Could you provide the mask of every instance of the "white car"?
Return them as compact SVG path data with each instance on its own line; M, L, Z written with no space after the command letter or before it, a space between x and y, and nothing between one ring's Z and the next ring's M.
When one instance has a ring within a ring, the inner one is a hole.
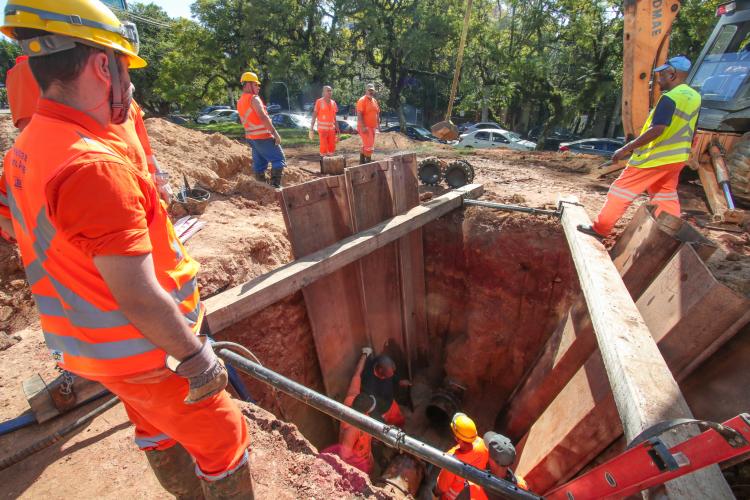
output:
M536 143L522 139L520 135L506 130L490 129L481 129L461 135L455 146L463 148L469 147L476 148L508 148L516 150L528 151L536 149Z
M208 114L198 117L196 121L201 124L212 124L226 122L239 123L239 113L235 110L222 109L220 110L216 110Z
M499 124L495 122L479 122L472 125L468 126L463 129L459 128L462 134L467 134L479 130L487 129L491 129L504 130L504 128Z

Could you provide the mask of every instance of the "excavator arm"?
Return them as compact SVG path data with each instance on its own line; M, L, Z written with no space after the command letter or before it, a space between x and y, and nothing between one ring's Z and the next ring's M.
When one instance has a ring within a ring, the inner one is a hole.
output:
M680 9L681 0L624 0L623 83L622 106L622 116L625 135L629 140L637 136L646 120L650 110L659 98L659 91L650 85L653 69L666 62L669 46L669 38L673 23Z

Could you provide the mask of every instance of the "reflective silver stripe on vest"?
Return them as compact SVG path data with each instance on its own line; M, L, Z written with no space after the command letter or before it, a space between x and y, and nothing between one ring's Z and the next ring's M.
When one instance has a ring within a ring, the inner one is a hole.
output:
M266 126L262 124L258 125L252 124L250 124L245 127L246 131L250 132L262 130L267 130Z
M135 436L134 440L136 444L141 450L145 450L150 448L154 448L165 442L173 440L165 434L161 434L151 437L141 437Z
M46 274L40 263L36 259L29 264L29 265L25 267L27 278L30 286L32 287L42 279L46 276Z
M175 239L170 245L172 250L174 251L176 259L180 262L184 257L180 247L177 241Z
M249 122L248 121L250 114L252 111L252 105L250 105L250 106L243 116L241 117L241 121L243 125L243 127L247 128Z
M218 481L230 475L239 469L247 463L248 459L248 453L246 449L241 459L235 466L228 470L218 474L207 474L200 470L196 463L195 470L195 474L201 479L209 482L213 482Z
M688 114L678 109L675 109L673 115L683 119L687 121L688 123L699 114L700 108L699 108L691 114Z
M691 148L680 148L672 150L665 151L651 155L646 158L642 160L633 160L632 158L628 162L628 166L637 166L645 163L649 161L655 160L672 156L685 154L689 155L691 151Z
M192 279L188 281L179 288L174 290L169 293L177 303L181 303L188 298L192 296L197 288L197 280L194 276Z
M106 360L123 358L148 353L157 349L154 345L145 338L141 338L99 343L91 343L83 341L73 337L62 336L44 330L43 334L48 348L54 351L59 351L65 354L78 357L85 357L93 359Z
M7 206L9 205L8 197L0 192L0 204ZM7 187L6 188L7 190Z
M28 230L23 216L19 208L11 189L9 185L8 187L6 181L7 197L7 205L9 208L12 216L20 226L24 233L28 234Z
M200 316L201 308L201 303L199 302L196 306L191 312L187 313L183 313L183 315L186 319L190 328L196 325L198 320Z

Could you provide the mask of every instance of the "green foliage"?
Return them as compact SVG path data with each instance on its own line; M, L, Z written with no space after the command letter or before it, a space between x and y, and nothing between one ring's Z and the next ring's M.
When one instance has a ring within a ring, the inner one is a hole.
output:
M20 47L14 42L10 40L0 38L0 77L1 81L5 81L7 72L15 63L15 60L21 53Z
M444 118L466 3L460 0L198 0L190 6L196 21L170 19L162 9L152 4L131 4L131 15L142 33L142 55L152 63L147 69L132 72L139 100L149 112L163 114L177 108L187 114L206 104L233 104L240 92L239 75L247 70L258 72L266 101L287 104L286 87L294 110L319 97L322 84L332 84L340 106L354 103L361 96L365 82L376 82L383 111L396 112L406 103L421 109L426 125ZM623 16L620 0L474 0L467 44L455 110L470 120L478 120L484 106L489 118L521 132L537 126L547 130L579 123L578 133L612 135L621 91ZM720 0L683 0L683 7L673 30L671 54L683 53L695 59L717 21L713 13ZM144 17L160 24L141 23Z

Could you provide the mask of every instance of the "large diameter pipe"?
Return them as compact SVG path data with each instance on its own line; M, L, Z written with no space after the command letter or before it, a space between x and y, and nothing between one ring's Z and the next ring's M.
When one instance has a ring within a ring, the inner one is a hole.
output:
M537 495L523 490L511 483L498 478L487 472L466 464L443 452L406 434L398 428L387 425L291 380L273 371L259 365L227 349L221 349L217 355L239 370L336 419L354 426L368 433L390 447L407 452L436 466L458 475L504 498L511 499L542 499Z
M712 144L709 148L709 153L715 172L718 184L721 186L729 209L732 210L736 209L731 193L729 172L720 149L716 144Z
M517 205L501 204L492 202L468 199L464 199L462 204L470 206L477 206L505 211L509 211L527 213L537 215L543 215L560 217L561 213L560 211L538 209Z

